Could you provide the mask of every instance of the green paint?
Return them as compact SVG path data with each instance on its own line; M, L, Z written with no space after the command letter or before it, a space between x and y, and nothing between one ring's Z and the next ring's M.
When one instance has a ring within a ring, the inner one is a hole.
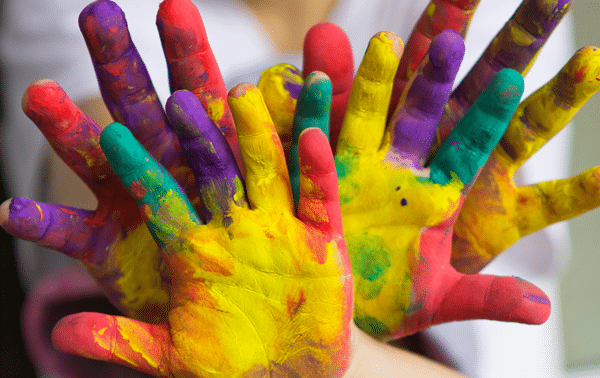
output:
M388 329L385 324L376 319L372 317L367 316L367 317L358 318L354 318L354 321L357 327L374 337L379 338L386 335L390 333Z
M130 189L133 182L138 183L145 191L145 195L141 198L134 197L140 207L146 205L150 210L148 225L153 237L164 247L167 240L173 239L183 227L191 223L202 224L192 205L168 172L146 150L135 138L125 126L115 122L105 128L100 136L100 145L112 168L122 181L126 188Z
M350 260L355 278L358 280L355 286L357 295L366 300L374 299L380 292L386 283L384 276L391 265L389 250L386 247L382 238L378 236L371 236L366 233L364 233L358 237L346 238L348 250L351 256Z
M301 90L297 101L292 132L292 140L290 154L290 163L288 167L292 191L295 207L297 207L299 199L300 185L299 181L300 171L298 153L298 142L300 134L304 129L315 127L321 129L328 138L329 136L329 117L331 104L332 92L331 82L327 76L322 73L314 72L307 77Z
M504 69L497 74L466 114L456 126L439 150L431 163L431 180L439 184L444 185L451 181L453 172L465 184L471 183L487 160L489 155L501 139L518 105L524 89L523 77L517 71L510 69Z

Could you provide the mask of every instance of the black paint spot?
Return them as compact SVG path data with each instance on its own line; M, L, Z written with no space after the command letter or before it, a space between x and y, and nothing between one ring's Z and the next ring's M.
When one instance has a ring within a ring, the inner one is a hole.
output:
M407 200L404 198L402 198L401 201L401 206L406 206L407 204Z
M402 188L399 186L398 186L396 187L396 191L398 191Z

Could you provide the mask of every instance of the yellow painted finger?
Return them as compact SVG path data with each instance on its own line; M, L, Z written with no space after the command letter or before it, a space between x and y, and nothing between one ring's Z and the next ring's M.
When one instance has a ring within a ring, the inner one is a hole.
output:
M569 219L600 206L600 167L594 167L576 176L566 179L546 182L521 188L518 191L518 213L522 215L518 223L521 236L532 233L554 223Z
M521 103L512 119L506 132L502 138L494 153L503 157L497 161L504 161L507 168L508 174L512 176L518 167L528 159L551 138L565 126L590 97L600 89L600 48L589 46L579 50L553 79Z
M239 144L246 172L246 186L249 202L253 208L263 208L275 211L293 211L293 202L290 187L287 167L283 150L272 120L259 89L250 84L239 84L230 91L228 99L238 133Z
M347 152L376 151L381 145L386 123L387 115L394 78L404 46L399 37L391 32L380 32L372 38L352 86L338 144L337 154Z

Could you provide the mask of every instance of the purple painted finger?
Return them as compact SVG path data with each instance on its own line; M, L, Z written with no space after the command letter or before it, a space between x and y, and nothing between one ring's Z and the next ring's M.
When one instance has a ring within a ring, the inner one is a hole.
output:
M168 127L167 119L142 59L131 39L124 14L117 4L108 0L98 0L87 6L79 15L79 25L88 47L97 76L104 101L114 118L129 128L134 135L154 157L170 170L181 163L177 138Z
M166 109L168 117L179 138L183 153L194 174L197 187L205 209L206 222L210 222L214 217L227 226L231 221L229 215L232 204L246 207L247 203L240 172L226 138L215 124L208 116L196 96L190 91L182 90L174 93L167 101Z
M571 7L573 0L525 0L497 35L474 66L453 93L440 122L438 129L438 139L435 146L440 145L447 137L454 127L467 112L472 105L498 72L505 68L512 68L524 76L532 65L541 49L553 31Z
M23 198L17 197L6 201L0 206L0 224L10 234L21 239L32 241L36 243L59 251L69 256L83 261L86 266L92 264L100 264L105 260L108 253L107 245L114 240L120 228L118 222L110 222L102 227L95 227L90 220L94 212L56 204L46 204ZM103 238L110 238L103 242Z
M426 159L435 135L437 125L452 91L452 86L465 52L463 37L451 30L447 30L434 37L425 58L404 90L390 124L391 143L386 159L397 161L412 169L421 170Z

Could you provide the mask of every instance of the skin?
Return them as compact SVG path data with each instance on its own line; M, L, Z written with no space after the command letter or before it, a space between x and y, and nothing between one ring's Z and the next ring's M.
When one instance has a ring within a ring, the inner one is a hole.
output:
M236 184L242 180L238 171L235 181L229 181L235 165L205 178L200 191L218 195L226 185L229 195L229 207L203 226L190 202L165 170L143 148L124 126L114 123L103 131L100 143L111 165L140 206L155 240L164 247L166 265L172 276L168 323L152 325L125 318L93 313L82 313L66 317L57 324L53 332L53 343L61 351L123 364L157 376L194 377L282 376L337 377L344 375L350 360L350 332L352 301L352 278L342 230L334 162L327 138L317 129L308 129L300 135L299 158L302 165L300 203L297 217L295 216L283 151L267 109L258 90L246 83L231 90L229 100L239 133L240 148L246 167L246 190L248 202L236 203L236 198L244 197L244 187ZM190 92L176 92L169 101L177 109L170 120L184 140L198 142L188 149L205 160L190 159L190 167L210 160L217 167L220 161L234 161L224 138L208 118L193 114L203 109ZM199 172L206 168L199 166L193 170ZM192 132L192 123L198 129ZM228 216L229 224L223 222Z
M32 83L23 97L23 109L41 131L62 160L75 172L92 191L98 200L98 209L91 211L54 204L46 204L22 198L9 199L0 208L0 221L3 228L13 236L46 246L80 260L105 291L109 299L121 312L129 317L153 323L165 322L167 312L170 277L162 257L160 246L154 241L132 196L127 192L111 169L99 145L101 127L75 106L58 84L48 80ZM80 26L88 45L104 99L114 118L124 123L133 134L159 163L166 167L204 218L211 219L213 209L227 206L228 201L214 196L204 203L205 214L197 192L195 178L185 159L185 152L157 97L139 54L131 41L123 13L113 1L99 0L88 5L80 15ZM171 87L189 89L209 109L208 114L229 137L228 142L238 145L232 117L227 104L223 81L207 41L198 10L187 0L161 2L158 18L159 28L163 44L171 48L165 52L169 67ZM202 80L190 80L184 72L203 72ZM173 26L174 19L181 20L181 30Z
M380 33L372 39L353 85L335 157L339 184L344 229L354 275L355 295L354 321L363 331L380 338L398 338L446 321L482 318L530 323L540 323L546 320L550 311L548 299L538 288L517 278L482 275L464 276L449 266L453 227L462 203L472 181L499 140L518 104L523 88L522 76L512 70L503 71L490 85L440 151L429 168L424 168L422 164L434 139L437 123L450 94L450 90L464 51L463 39L456 33L448 31L435 38L425 59L407 90L407 96L386 130L385 126L394 76L402 51L402 42L392 33ZM315 112L306 104L296 112L295 128L304 124L301 114Z

